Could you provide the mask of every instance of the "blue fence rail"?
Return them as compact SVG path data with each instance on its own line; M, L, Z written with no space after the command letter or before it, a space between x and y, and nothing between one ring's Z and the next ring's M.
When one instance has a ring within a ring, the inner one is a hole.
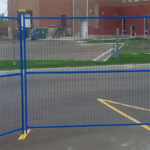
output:
M21 36L22 37L21 20L21 14L19 14L19 17L4 17L0 16L0 20L1 19L12 21L17 21L19 22L20 44L20 70L17 70L18 73L14 73L16 72L12 70L11 71L7 70L9 71L6 70L7 73L5 75L4 73L0 75L0 80L5 79L9 79L10 77L12 81L14 79L11 77L20 77L21 81L20 87L21 91L20 90L21 94L20 93L21 97L18 99L20 99L21 109L20 109L15 110L20 112L16 112L20 114L21 114L22 118L21 121L22 122L17 125L19 126L19 128L11 130L9 128L4 130L9 130L4 132L2 130L1 132L2 128L0 128L1 129L0 131L0 136L2 136L14 133L19 131L23 131L21 132L24 133L24 94L23 96L24 91L22 90L24 90L23 85L23 53L22 40ZM4 120L0 121L2 124L2 122ZM8 102L10 99L7 99ZM5 118L3 119L8 119L9 118ZM4 126L8 126L6 125L4 124ZM5 108L6 107L2 108L5 109ZM9 93L8 90L7 92ZM4 112L3 115L5 114ZM20 125L20 124L21 124L21 128ZM3 88L2 86L1 88ZM9 102L8 103L9 106ZM10 111L9 113L11 113ZM11 122L10 124L12 124ZM19 119L20 121L20 118Z
M112 73L128 73L143 72L150 72L150 70L100 70L96 71L92 70L94 71L42 71L40 72L36 71L38 72L33 71L31 72L27 72L27 74L97 74Z
M59 20L63 19L76 20L85 20L83 19L87 20L86 19L92 20L90 19L139 19L146 18L150 18L150 16L112 16L98 17L100 16L94 17L95 16L91 17L25 17L25 19L38 19L36 20L43 19L49 19L53 20L58 19Z

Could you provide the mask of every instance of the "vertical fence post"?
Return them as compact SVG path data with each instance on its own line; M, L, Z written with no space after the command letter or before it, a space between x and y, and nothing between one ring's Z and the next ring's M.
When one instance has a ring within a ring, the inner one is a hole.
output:
M20 39L20 64L21 78L21 105L22 119L22 134L24 134L24 86L23 83L24 85L23 80L23 51L22 36L22 17L21 19L22 14L20 11L19 16L19 25Z
M28 126L28 117L27 102L27 72L26 57L26 31L25 16L25 12L23 12L23 33L24 47L24 85L25 91L24 89L25 95L25 130L27 134Z

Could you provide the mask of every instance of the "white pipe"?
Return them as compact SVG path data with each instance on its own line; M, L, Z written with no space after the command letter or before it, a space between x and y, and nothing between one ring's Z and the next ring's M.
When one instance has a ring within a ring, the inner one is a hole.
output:
M89 15L88 11L89 7L89 1L87 0L87 18Z
M89 17L89 0L87 0L87 17ZM88 36L88 18L87 20L87 38Z
M73 9L72 12L73 10L72 14L74 18L75 17L75 8L74 4L75 6L74 0L72 0L72 8ZM74 37L74 35L75 23L74 19L72 21L72 32L74 33L72 33Z

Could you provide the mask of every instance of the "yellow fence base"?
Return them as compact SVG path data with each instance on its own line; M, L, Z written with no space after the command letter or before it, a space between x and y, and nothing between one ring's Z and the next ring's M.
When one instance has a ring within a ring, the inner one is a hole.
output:
M18 139L19 140L25 140L31 131L30 128L29 131L28 129L26 134L26 131L23 132L25 133L21 135L20 136Z

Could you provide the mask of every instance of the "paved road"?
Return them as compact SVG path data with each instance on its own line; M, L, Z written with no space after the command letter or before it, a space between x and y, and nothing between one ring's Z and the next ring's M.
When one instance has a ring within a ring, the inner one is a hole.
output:
M150 148L149 140L150 138L150 133L140 127L101 127L97 128L78 128L56 129L51 129L33 130L26 140L21 142L16 140L18 139L16 138L20 135L19 133L7 136L0 140L0 149L3 150L34 150L32 149L39 150L149 150Z
M55 40L41 40L37 41L27 41L27 59L30 60L93 60L105 52L112 48L112 44L94 44L96 45L88 44L84 44L79 42L71 41L65 41L59 40L61 41ZM14 43L13 43L10 41L0 41L0 60L19 60L20 53L19 50L19 41L17 41Z
M73 75L28 75L28 104L29 124L30 126L51 125L61 125L84 124L102 124L127 123L132 122L113 112L113 111L97 101L97 98L101 98L105 99L112 100L122 103L129 104L146 108L150 106L149 99L149 90L150 84L149 75L150 73L126 73L122 74L91 74L87 75L83 74ZM21 122L20 116L20 81L19 77L12 77L7 80L5 79L1 79L0 89L1 109L1 113L5 112L0 118L4 121L3 128L5 129L12 128L9 124L7 125L7 120L9 117L9 123L13 122L15 127L18 122ZM136 118L143 122L149 122L149 113L137 110L125 108L121 106L116 106L120 109L132 115Z
M146 108L150 108L149 96L150 82L149 77L150 73L122 73L118 74L97 74L59 75L28 75L28 112L29 126L52 125L61 125L84 124L106 124L127 123L131 123L133 122L115 112L101 103L97 101L97 98L101 98ZM141 146L144 150L149 149L149 142L139 136L150 137L150 135L148 131L140 127L112 128L89 128L69 129L39 130L39 133L36 129L26 142L16 143L14 139L17 138L18 134L8 136L2 139L2 146L6 149L16 149L21 147L30 149L34 148L38 149L43 148L47 149L47 148L59 150L60 149L88 149L88 147L93 148L96 150L102 146L104 150L113 147L119 149L128 149L131 145L133 150ZM4 131L10 130L21 126L20 101L20 81L19 77L12 77L7 80L5 79L1 79L0 96L1 101L0 110L1 130ZM129 108L117 105L113 105L118 109L142 122L149 122L150 112L143 111ZM9 142L9 147L6 141L13 136L13 140ZM37 142L41 139L41 143ZM141 138L141 145L139 142ZM110 144L105 144L109 142Z

